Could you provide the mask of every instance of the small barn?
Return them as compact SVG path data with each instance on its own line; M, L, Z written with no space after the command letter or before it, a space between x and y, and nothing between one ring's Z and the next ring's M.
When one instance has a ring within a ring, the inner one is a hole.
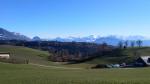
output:
M10 57L10 53L0 52L0 59L9 59Z
M139 66L150 66L150 56L143 56L139 57L136 61L136 65Z

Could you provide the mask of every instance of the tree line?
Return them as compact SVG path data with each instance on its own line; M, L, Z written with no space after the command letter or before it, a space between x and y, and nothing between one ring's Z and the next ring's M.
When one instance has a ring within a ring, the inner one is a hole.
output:
M92 43L82 42L67 42L49 41L27 41L9 40L2 40L4 41L0 41L0 44L14 45L17 46L23 46L31 48L43 50L48 51L51 55L47 59L56 62L81 62L93 59L97 57L106 56L125 56L122 53L122 49L127 49L125 48L131 47L133 48L137 46L140 47L142 47L142 42L141 40L133 41L121 41L118 43L118 47L110 45L109 45L106 43L105 42L101 44Z
M139 47L142 47L143 41L141 40L134 41L130 41L126 40L127 41L120 41L118 44L118 46L120 49L125 48L131 47L132 48L137 47L141 48Z

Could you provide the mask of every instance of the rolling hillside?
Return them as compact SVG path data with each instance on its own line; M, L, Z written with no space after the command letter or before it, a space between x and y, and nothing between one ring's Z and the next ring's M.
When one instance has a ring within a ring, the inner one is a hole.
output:
M49 55L49 53L47 52L34 49L23 47L16 46L4 45L0 45L0 52L9 52L11 55L11 59L21 59L19 60L29 59L30 64L31 63L35 63L42 64L49 62L47 60L47 58Z
M91 61L83 63L77 64L72 64L64 65L57 63L54 67L54 63L47 61L47 57L49 56L49 53L47 52L33 49L24 47L13 46L5 45L1 45L0 48L0 52L10 52L12 56L11 58L23 59L27 58L30 59L30 63L34 63L32 64L14 64L4 63L0 62L0 83L5 84L149 84L150 82L149 78L150 68L138 68L134 69L130 68L124 69L96 69L98 70L92 69L84 69L95 64L100 63L116 63L121 59L123 60L124 57L115 57L101 58L97 58ZM136 50L136 51L141 53L141 55L149 55L150 53L150 48L143 48L137 49L139 48L135 48L133 49L129 49L123 50L123 53L128 55L125 57L137 58L135 57L134 57L132 52ZM82 67L81 69L79 68L74 68L77 67ZM33 64L37 64L38 65L33 65Z
M61 63L48 61L48 57L50 54L48 52L44 51L42 51L30 48L19 46L2 45L1 45L0 46L0 52L9 52L11 55L11 59L15 59L22 60L29 59L29 63L33 65L40 66L48 67L61 68L68 68L66 67L70 68L74 68L72 69L77 68L84 68L91 67L89 66L94 64L79 63L81 64L68 64L68 65L64 63Z
M128 62L126 63L132 62L138 58L140 56L150 56L150 47L144 47L140 48L136 47L137 48L132 48L124 49L120 52L122 52L122 56L116 56L110 57L104 56L96 58L85 63L94 64L108 64L115 63L119 63Z
M96 58L92 60L86 62L75 64L67 64L55 62L48 61L47 59L50 54L47 52L34 49L23 47L16 46L4 45L0 45L0 52L10 52L11 54L11 58L20 59L29 59L29 63L37 64L41 65L52 66L64 67L75 68L89 68L97 64L109 64L116 63L131 62L137 58L139 57L137 56L135 56L135 52L139 54L139 56L141 56L150 55L150 49L149 47L139 48L132 48L124 49L122 50L123 56L119 56L109 57L105 56Z

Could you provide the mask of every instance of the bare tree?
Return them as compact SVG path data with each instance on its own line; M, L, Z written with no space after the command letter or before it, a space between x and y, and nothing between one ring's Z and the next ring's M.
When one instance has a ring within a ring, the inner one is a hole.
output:
M68 61L69 59L69 54L68 50L63 49L62 52L62 58L64 62Z
M124 45L127 49L129 42L127 39L124 43Z
M101 46L102 46L102 49L104 49L108 46L107 43L103 42Z
M42 42L38 41L38 49L41 49L41 43Z
M143 42L141 40L137 40L136 43L138 46L139 47L141 47Z
M131 41L131 47L134 48L135 46L135 41Z
M118 46L121 50L123 47L123 42L121 40L118 44Z

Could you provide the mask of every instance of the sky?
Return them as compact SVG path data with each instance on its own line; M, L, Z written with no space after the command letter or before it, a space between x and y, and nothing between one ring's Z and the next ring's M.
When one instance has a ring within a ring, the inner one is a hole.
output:
M42 38L46 38L65 37L72 36L79 37L91 35L99 36L116 35L121 36L140 35L150 37L150 0L0 0L0 27L4 28L10 31L18 32L27 36L30 37L38 36Z

